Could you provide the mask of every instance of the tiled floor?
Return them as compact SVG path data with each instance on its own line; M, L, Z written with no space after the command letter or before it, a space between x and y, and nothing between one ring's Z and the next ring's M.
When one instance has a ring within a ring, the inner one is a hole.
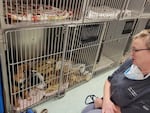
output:
M48 113L81 113L82 109L86 106L84 103L85 97L90 94L94 94L98 96L102 96L103 92L103 86L106 79L108 75L112 75L110 74L115 70L113 69L104 73L101 73L97 76L88 82L67 92L66 93L64 97L59 99L53 100L51 100L35 107L33 109L37 111L37 113L39 113L44 109L48 109Z

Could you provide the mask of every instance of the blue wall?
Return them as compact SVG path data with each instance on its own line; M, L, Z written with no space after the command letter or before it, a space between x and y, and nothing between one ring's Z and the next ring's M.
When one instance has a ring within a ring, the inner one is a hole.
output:
M0 67L0 113L4 113L4 109L3 100L3 93L2 90L3 92L2 87L2 77L1 64Z

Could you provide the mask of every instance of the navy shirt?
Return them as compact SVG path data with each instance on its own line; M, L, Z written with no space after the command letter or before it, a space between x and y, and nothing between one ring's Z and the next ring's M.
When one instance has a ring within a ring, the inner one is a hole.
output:
M150 77L147 78L143 80L132 80L125 77L124 72L132 65L132 61L133 60L129 59L118 68L112 75L113 76L109 76L108 79L110 81L111 85L111 100L117 105L121 107L121 112L124 113L150 113Z

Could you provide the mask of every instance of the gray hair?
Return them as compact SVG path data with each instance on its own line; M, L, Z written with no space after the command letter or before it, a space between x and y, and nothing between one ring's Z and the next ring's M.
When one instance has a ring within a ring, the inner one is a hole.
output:
M150 49L150 29L146 29L144 30L143 30L134 36L133 35L133 40L138 39L143 39L145 41L145 45L148 46L146 47Z

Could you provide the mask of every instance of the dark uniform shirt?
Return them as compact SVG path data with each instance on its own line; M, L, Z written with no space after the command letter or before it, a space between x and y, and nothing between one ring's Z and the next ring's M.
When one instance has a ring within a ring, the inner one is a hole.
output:
M124 74L124 72L132 65L132 61L133 60L129 59L116 70L112 75L113 76L109 76L108 79L111 83L111 100L117 105L121 107L121 112L124 113L150 113L150 77L147 78L142 80L132 80L127 78Z

